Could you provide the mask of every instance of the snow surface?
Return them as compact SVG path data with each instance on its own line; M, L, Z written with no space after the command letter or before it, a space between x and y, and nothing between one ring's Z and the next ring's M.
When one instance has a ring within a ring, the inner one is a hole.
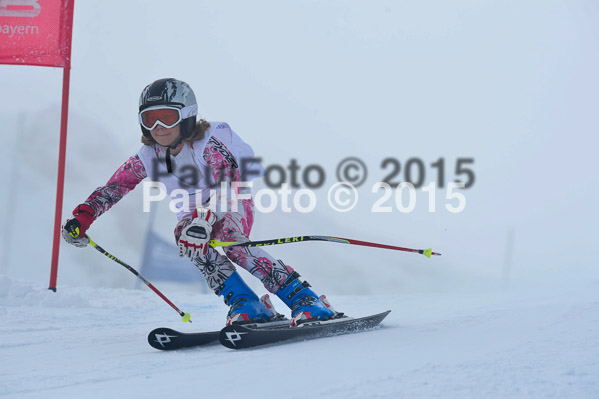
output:
M166 326L184 331L212 330L222 326L226 309L220 298L171 290L163 290L179 307L192 314L193 325L178 322L178 316L149 290L103 289L61 287L56 294L42 286L0 276L0 316L4 321L0 328L2 360L0 367L0 395L9 398L75 398L142 397L146 398L189 397L311 398L598 398L599 392L599 279L571 279L532 288L523 287L506 290L424 293L378 296L334 296L329 298L337 308L353 315L365 315L389 309L393 310L378 330L362 333L239 351L230 350L218 345L171 352L156 351L146 343L147 333L157 326ZM276 299L275 305L281 312L284 306Z

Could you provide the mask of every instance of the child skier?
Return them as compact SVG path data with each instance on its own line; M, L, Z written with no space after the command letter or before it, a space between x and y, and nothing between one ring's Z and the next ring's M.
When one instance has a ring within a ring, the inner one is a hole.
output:
M249 188L236 188L237 194L247 194L237 202L238 207L214 212L208 209L211 190L219 195L226 195L231 204L229 194L220 190L220 182L224 179L228 182L247 182L264 174L263 168L254 161L247 164L246 160L253 160L253 150L225 122L208 122L202 119L196 123L197 105L194 93L187 83L172 78L157 80L143 89L139 102L139 122L141 126L143 145L136 155L129 158L114 174L104 186L98 188L81 204L74 209L72 219L67 219L61 234L67 242L78 247L85 247L88 243L86 232L94 220L107 211L146 177L162 183L171 197L175 198L183 189L189 196L189 204L203 204L195 209L179 204L178 221L175 230L175 239L181 256L187 256L203 274L209 286L230 307L226 325L272 321L283 317L275 311L266 294L260 299L244 282L231 261L239 265L261 280L267 290L275 294L291 309L292 326L307 320L325 320L343 315L334 311L323 296L319 298L289 265L275 259L260 247L224 247L225 257L207 243L212 239L228 242L248 241L253 222L254 206Z

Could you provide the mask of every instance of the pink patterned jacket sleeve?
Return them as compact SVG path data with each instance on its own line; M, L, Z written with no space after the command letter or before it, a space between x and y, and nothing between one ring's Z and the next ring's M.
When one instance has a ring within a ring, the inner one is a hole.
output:
M140 158L136 155L129 158L113 175L104 186L97 188L87 199L84 203L90 206L94 211L94 216L96 219L105 212L107 211L125 195L136 187L147 175L146 171Z

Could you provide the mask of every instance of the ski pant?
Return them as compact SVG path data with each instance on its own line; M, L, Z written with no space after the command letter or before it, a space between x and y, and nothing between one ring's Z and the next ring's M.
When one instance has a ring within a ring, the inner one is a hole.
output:
M275 259L260 247L223 247L226 257L219 253L215 248L209 247L205 258L198 257L193 260L194 265L200 269L211 289L215 290L236 270L232 262L242 267L256 277L261 280L267 290L272 293L276 293L280 286L295 270L281 261ZM254 218L254 206L252 198L239 201L238 212L217 213L218 219L212 230L211 239L227 242L233 242L248 241ZM182 229L192 222L192 215L190 214L182 218L178 223L175 229L175 239L178 244Z

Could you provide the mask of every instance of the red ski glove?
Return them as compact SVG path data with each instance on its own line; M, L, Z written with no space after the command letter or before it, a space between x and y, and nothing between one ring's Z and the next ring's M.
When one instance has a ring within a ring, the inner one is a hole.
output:
M87 238L85 236L86 232L93 222L94 220L94 211L88 204L79 204L73 211L74 218L67 220L62 230L62 236L68 243L79 247L83 247L87 246L88 242Z

